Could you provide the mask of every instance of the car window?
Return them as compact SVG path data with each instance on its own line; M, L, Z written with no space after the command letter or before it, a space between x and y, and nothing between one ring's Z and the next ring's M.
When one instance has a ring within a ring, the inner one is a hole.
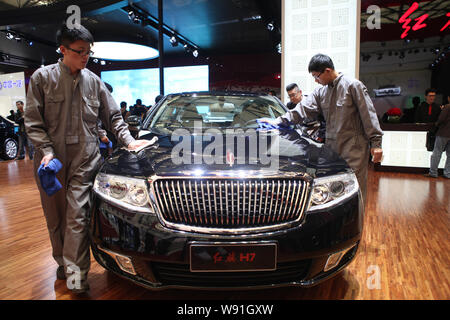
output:
M147 128L166 131L172 131L179 128L193 129L196 124L201 124L202 128L218 128L222 129L231 128L257 128L258 126L256 119L265 118L276 118L285 113L284 109L276 99L266 96L225 96L194 95L190 96L176 96L169 98L152 114L151 119L146 120Z

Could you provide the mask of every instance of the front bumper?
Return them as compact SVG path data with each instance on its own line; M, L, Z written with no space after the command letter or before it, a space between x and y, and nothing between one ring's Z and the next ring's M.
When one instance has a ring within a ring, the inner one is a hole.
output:
M300 224L289 229L268 233L232 236L196 234L167 229L160 223L156 215L126 212L94 196L94 206L91 218L91 237L93 254L97 262L107 269L140 285L153 289L180 287L191 288L254 288L282 286L300 286L307 287L315 285L337 274L351 262L356 254L362 231L363 221L362 204L359 197L356 195L332 208L314 212L306 212ZM260 243L264 242L277 243L276 271L207 272L190 272L190 246L193 242L212 243ZM323 271L331 254L347 250L336 266L327 271ZM122 255L129 258L132 264L132 270L124 272L114 254Z

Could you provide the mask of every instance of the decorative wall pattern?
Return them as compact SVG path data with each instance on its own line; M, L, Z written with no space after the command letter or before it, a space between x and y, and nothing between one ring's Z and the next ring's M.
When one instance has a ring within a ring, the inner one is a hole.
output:
M309 74L307 69L311 57L319 52L329 55L333 60L336 70L351 76L358 77L359 54L359 22L360 16L359 1L351 0L283 0L283 45L282 49L283 59L282 77L283 81L283 87L292 82L298 83L303 93L307 94L318 86ZM284 102L289 100L283 89Z

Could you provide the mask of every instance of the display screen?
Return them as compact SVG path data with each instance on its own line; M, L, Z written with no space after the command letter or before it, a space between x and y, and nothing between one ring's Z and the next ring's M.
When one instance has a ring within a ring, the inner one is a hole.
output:
M100 77L114 88L112 94L118 105L122 101L126 101L128 106L134 105L137 99L141 99L143 104L148 106L154 104L155 98L160 93L159 82L159 68L150 68L148 69L120 70L116 71L103 71ZM172 67L164 68L164 93L167 94L180 92L205 91L209 91L209 72L208 65L202 65L198 66Z

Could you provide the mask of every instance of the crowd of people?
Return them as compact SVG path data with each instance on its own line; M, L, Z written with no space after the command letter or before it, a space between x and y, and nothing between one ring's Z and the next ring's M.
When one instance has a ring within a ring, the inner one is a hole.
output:
M135 104L128 107L128 105L126 101L122 101L120 104L121 113L124 120L126 121L129 116L137 116L142 119L146 116L147 112L150 110L151 106L147 106L143 104L141 99L137 99ZM158 95L155 99L155 104L159 102L163 97L163 95Z

